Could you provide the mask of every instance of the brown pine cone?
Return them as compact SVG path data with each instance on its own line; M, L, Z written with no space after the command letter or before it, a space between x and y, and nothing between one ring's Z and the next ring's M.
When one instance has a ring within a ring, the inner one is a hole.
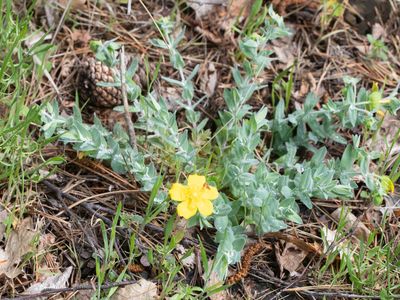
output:
M83 101L89 100L90 105L101 107L113 107L122 104L121 91L119 87L109 87L97 86L101 82L114 83L116 75L117 74L114 69L110 68L94 58L95 57L88 57L79 62L79 66L77 80L77 86L80 98Z
M111 86L106 87L97 85L100 83L114 83L116 78L119 74L119 70L117 67L111 68L107 66L93 57L88 57L81 60L78 65L77 87L79 91L80 100L85 101L89 100L90 105L98 107L110 108L122 104L122 96L120 88ZM136 72L133 79L137 85L143 89L143 88L147 86L147 78L145 69L140 63L138 69Z

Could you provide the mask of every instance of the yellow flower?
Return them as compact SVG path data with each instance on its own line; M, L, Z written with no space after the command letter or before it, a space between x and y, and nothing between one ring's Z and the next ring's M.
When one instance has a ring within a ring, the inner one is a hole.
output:
M195 215L198 211L204 216L210 216L213 212L213 206L211 201L217 199L219 194L216 188L208 185L206 181L204 176L196 175L189 175L187 185L183 185L179 183L174 183L169 191L169 194L172 200L180 202L177 207L177 214L187 219L188 219Z

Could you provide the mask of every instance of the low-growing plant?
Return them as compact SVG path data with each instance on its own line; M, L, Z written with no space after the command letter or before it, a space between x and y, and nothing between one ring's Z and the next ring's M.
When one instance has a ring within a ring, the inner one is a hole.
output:
M348 278L351 283L353 292L371 295L378 295L383 299L392 299L397 298L400 290L399 277L400 279L399 264L397 258L400 253L400 247L394 240L388 241L384 235L386 220L386 216L384 216L381 229L371 232L365 240L360 240L352 239L346 227L348 210L344 209L341 214L338 223L337 230L330 232L332 240L328 241L328 230L323 230L322 235L326 256L325 262L318 271L318 276L320 280L326 275L328 269L331 277L330 281L332 285L344 284ZM340 258L340 263L334 265L335 259L339 254Z
M33 6L29 8L25 16L17 16L13 9L13 1L0 1L0 21L2 25L0 29L0 190L8 191L2 194L2 205L7 208L10 204L19 207L18 211L20 218L26 212L25 207L27 203L26 188L30 183L39 181L47 175L45 170L64 161L61 157L54 157L47 160L40 154L41 150L52 141L41 138L36 138L37 131L31 129L40 124L40 112L43 107L36 104L30 104L31 99L37 97L38 84L32 85L32 76L37 75L39 79L47 62L43 59L35 62L35 57L45 57L51 46L44 44L42 39L30 44L30 48L26 47L29 37L29 28Z
M375 38L373 35L369 34L367 36L368 41L370 44L370 52L369 50L368 56L373 59L377 59L382 60L384 61L388 59L388 48L385 44L383 40Z
M239 46L243 59L241 66L234 66L232 70L235 86L224 90L225 109L221 109L215 122L216 128L214 133L205 128L209 120L202 117L197 107L203 99L195 100L193 79L199 68L195 67L187 76L185 63L177 48L184 37L184 31L173 31L175 25L169 18L161 18L157 24L162 38L150 41L153 45L165 50L174 69L178 71L179 79L165 77L161 78L181 91L181 98L176 104L186 112L185 124L180 129L174 112L169 111L165 100L151 91L145 96L131 78L127 78L129 100L138 117L135 127L142 133L137 138L138 148L134 149L129 143L127 135L118 124L110 134L96 117L93 125L84 124L77 104L72 117L60 116L56 100L41 112L43 125L42 129L46 138L57 135L62 142L71 144L74 149L96 159L107 161L116 172L133 174L144 191L151 191L162 173L166 179L151 202L151 206L163 205L160 211L166 211L173 203L168 200L168 189L172 199L186 203L190 211L179 209L178 214L188 218L188 226L212 227L216 229L215 237L218 247L213 266L220 277L225 279L229 265L239 261L241 252L247 241L245 230L251 230L260 235L287 227L286 221L301 223L298 200L308 208L312 208L312 198L333 198L348 199L354 197L354 190L359 187L353 179L355 175L360 175L368 188L370 198L379 199L388 192L386 180L370 171L369 164L378 154L368 152L362 145L362 138L378 128L379 118L377 111L393 113L400 107L395 92L385 98L376 98L373 90L357 89L358 79L345 77L342 99L338 101L330 101L319 108L317 95L309 94L301 108L293 108L283 99L278 99L273 112L264 107L256 111L247 103L258 90L265 87L257 79L272 62L272 51L264 49L270 41L290 34L280 17L270 8L263 28L240 41ZM104 63L112 65L118 46L97 47L96 57ZM327 150L323 145L327 140L343 145L345 149L342 157L327 157ZM339 133L344 130L348 132L361 127L365 129L364 136L353 135L351 141ZM201 181L192 182L193 177L188 176L188 186L184 185L183 175L201 175ZM311 160L304 159L299 153L305 150L313 154ZM180 184L179 191L170 186L175 182ZM206 201L212 201L212 214L208 215L210 203ZM135 70L136 61L127 70ZM218 194L208 194L208 190L215 190ZM115 79L117 86L120 79Z

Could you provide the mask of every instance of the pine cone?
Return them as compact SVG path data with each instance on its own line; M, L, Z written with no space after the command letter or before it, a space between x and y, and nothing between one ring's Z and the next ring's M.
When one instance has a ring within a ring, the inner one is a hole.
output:
M88 57L79 62L78 71L77 82L76 82L80 97L82 101L89 100L90 105L98 107L110 108L122 104L122 96L120 87L111 87L113 86L106 87L97 85L100 83L114 83L116 78L119 74L119 69L115 67L111 68L107 66L93 57ZM136 84L143 89L147 86L147 78L145 68L140 64L133 78Z
M110 68L99 61L92 57L84 58L79 64L79 67L77 81L77 86L79 91L80 99L83 101L89 100L91 105L99 107L103 107L110 108L122 104L121 91L119 87L109 87L97 86L101 82L114 83L114 79L117 74L114 69Z

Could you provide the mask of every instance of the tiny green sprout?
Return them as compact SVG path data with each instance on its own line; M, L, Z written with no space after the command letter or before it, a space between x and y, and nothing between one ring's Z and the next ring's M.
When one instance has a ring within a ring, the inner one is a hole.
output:
M378 194L380 193L374 193L372 194L373 200L374 205L379 206L383 203L383 196L381 195Z
M369 53L368 56L373 59L387 60L388 58L387 52L389 51L383 40L377 39L372 35L368 33L367 38L370 44L371 48Z

